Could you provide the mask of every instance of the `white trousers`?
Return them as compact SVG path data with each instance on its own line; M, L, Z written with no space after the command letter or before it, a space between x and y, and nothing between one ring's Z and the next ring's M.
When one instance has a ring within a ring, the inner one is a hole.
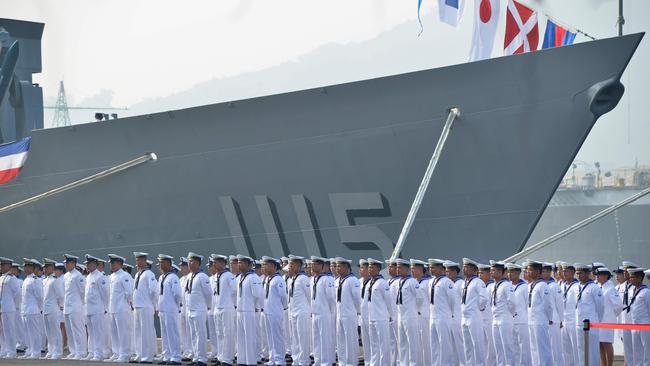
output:
M485 333L481 319L468 319L462 323L463 339L463 345L465 349L465 361L467 365L478 365L476 366L484 365L486 361L485 342Z
M179 334L178 313L170 312L163 312L159 311L158 316L160 321L160 325L162 346L162 360L166 362L172 361L173 362L180 362L181 360L180 335Z
M88 315L86 320L88 337L88 352L93 358L99 360L104 358L104 336L107 332L104 313L100 314L96 314Z
M632 330L631 332L633 347L633 355L634 359L632 365L636 366L639 365L639 366L644 365L642 366L650 365L650 335L649 331ZM594 330L592 329L590 333ZM591 340L591 333L590 338ZM590 346L591 348L591 341Z
M496 358L496 365L501 366L513 366L517 365L515 358L515 351L513 341L513 324L505 322L500 324L493 324L492 329L492 337L494 341L494 345Z
M333 322L333 314L312 314L312 340L315 365L328 365L334 363L336 358L335 351L335 330L332 326Z
M398 361L398 333L397 316L395 315L389 323L390 335L390 342L389 346L390 350L391 364L396 365Z
M564 361L566 365L578 365L579 361L577 353L575 350L577 349L576 334L575 329L577 324L573 323L568 324L564 324L561 332L562 334L563 351L564 355Z
M70 353L73 355L82 357L87 355L87 339L84 321L82 313L81 311L64 315L65 321L65 328L67 336Z
M266 331L266 337L268 346L269 358L267 365L285 365L285 353L286 351L284 335L284 314L272 314L262 313L262 318Z
M422 348L420 342L418 320L417 314L413 314L416 316L405 317L399 316L398 323L398 360L400 365L405 366L409 365L412 366L422 365L421 352Z
M287 354L291 354L292 341L291 340L291 325L290 321L289 312L285 310L284 315L284 324L285 346L286 349L285 352Z
M193 312L187 316L190 330L190 335L192 350L193 362L200 362L207 363L207 327L206 329L207 312Z
M549 326L550 343L553 361L555 366L564 366L565 364L563 348L562 336L562 332L560 327L560 323L559 321Z
M541 365L552 365L552 357L549 333L549 326L543 324L541 325L529 325L530 343L532 359L532 363L534 366Z
M155 350L151 341L156 338L154 323L154 312L153 308L140 307L134 309L134 319L135 347L136 359L140 361L149 362L153 361Z
M62 335L60 327L61 319L61 313L53 313L51 314L46 314L44 317L46 337L47 337L48 351L48 355L53 358L58 358L62 357L63 353L62 342Z
M336 339L340 342L337 350L338 354L338 364L344 366L358 366L358 355L359 351L358 342L357 317L343 316L344 317L339 316L336 325Z
M391 363L391 354L392 348L390 344L391 338L391 329L388 321L376 321L370 320L369 325L370 351L371 358L370 361L370 366L384 366L395 365Z
M234 309L228 310L220 309L216 309L215 314L215 321L218 344L218 353L217 358L220 362L232 364L235 356L236 324L236 313Z
M628 365L633 365L634 356L633 349L633 340L631 330L623 330L622 333L622 337L624 348L624 355L625 363ZM626 323L628 322L623 322Z
M589 332L589 365L600 365L600 354L599 329L595 328L591 328ZM576 325L575 329L576 335L577 348L575 351L578 355L578 365L584 365L585 361L584 352L585 352L584 345L584 333L582 325ZM637 365L634 362L633 365ZM635 354L636 357L636 351Z
M268 340L267 335L267 330L266 326L265 321L262 316L263 313L261 312L256 312L256 316L258 320L259 334L258 339L259 337L260 359L265 358L269 358Z
M17 348L22 349L26 348L25 337L25 328L24 323L22 319L21 312L17 311L13 314L15 314L15 327L17 344L16 345Z
M116 313L111 314L111 336L113 352L115 356L122 360L128 360L130 355L131 339L132 335L130 323L131 323L132 313L129 311L126 312Z
M530 340L530 336L528 326L527 324L513 324L513 330L514 336L513 341L515 352L515 364L523 366L530 366L532 363L531 357Z
M369 322L367 317L361 315L360 320L361 336L363 355L364 362L364 366L368 366L371 358L370 349L369 326Z
M420 358L424 365L431 365L432 363L431 339L430 330L429 317L421 315L418 318L418 331L420 339L420 347L421 345Z
M213 312L207 312L208 335L208 342L210 346L210 350L208 353L208 358L216 357L218 353L218 342L217 338L215 322L216 322L216 318Z
M44 332L44 329L40 329L41 324L42 324L39 318L43 318L41 314L27 314L22 316L22 321L24 329L26 330L25 335L25 343L26 347L25 354L26 357L35 358L39 358L41 354L42 346L42 342L41 337Z
M462 328L460 322L454 322L450 324L451 342L452 348L450 348L450 352L453 352L455 356L455 364L460 365L465 365L465 354L463 341ZM445 349L441 348L441 352Z
M311 350L311 325L310 314L299 314L290 316L292 347L291 353L294 365L301 366L307 366L311 364L310 356Z
M493 336L492 329L492 319L490 318L489 322L483 321L484 338L486 341L486 348L485 352L487 357L485 361L487 365L496 365L496 353Z
M451 324L441 321L433 320L432 325L431 337L432 341L431 343L432 355L432 365L450 366L459 364L457 353L454 350L454 346L452 342Z
M237 352L237 361L238 365L256 365L259 359L259 353L260 355L258 339L259 334L258 330L259 322L255 312L241 312L237 311L237 343L238 347Z
M189 327L188 317L186 313L181 312L179 315L179 332L181 344L181 350L183 357L192 358L192 352L191 335Z
M13 312L2 312L0 317L2 322L2 333L3 339L1 353L2 356L8 358L16 358L16 346L17 342L16 335L16 311Z

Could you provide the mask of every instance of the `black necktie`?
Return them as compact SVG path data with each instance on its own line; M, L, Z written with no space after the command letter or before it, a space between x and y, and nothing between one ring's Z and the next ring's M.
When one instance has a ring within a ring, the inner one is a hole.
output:
M138 288L140 276L142 272L138 272L138 273L135 280L135 289L137 290Z
M191 294L193 281L194 277L195 277L196 273L193 272L190 279L191 280L186 283L186 292L190 294Z
M466 282L465 286L463 290L462 297L462 304L466 304L466 300L468 288L471 283L475 277L473 277L468 280L466 280Z
M167 277L171 272L166 272L163 276L161 281L160 288L160 295L163 295L164 291L164 282Z
M364 298L366 287L369 282L370 282L370 278L366 278L363 283L361 294L362 299Z

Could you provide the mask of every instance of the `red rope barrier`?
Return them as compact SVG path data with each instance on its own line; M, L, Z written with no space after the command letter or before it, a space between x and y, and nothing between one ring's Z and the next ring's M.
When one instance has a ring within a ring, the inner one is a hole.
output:
M611 329L636 330L650 331L650 324L628 324L606 323L590 323L590 328Z

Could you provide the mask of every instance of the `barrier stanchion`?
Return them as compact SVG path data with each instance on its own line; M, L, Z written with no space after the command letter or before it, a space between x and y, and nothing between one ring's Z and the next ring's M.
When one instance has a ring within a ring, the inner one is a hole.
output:
M583 319L584 343L584 364L585 366L589 366L589 337L590 323L589 319L585 319L584 321Z

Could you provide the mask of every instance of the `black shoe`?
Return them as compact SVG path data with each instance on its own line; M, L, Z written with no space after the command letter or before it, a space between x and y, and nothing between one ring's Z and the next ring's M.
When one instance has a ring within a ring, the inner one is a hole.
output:
M183 365L179 362L175 361L170 361L166 363L168 364L166 365Z
M138 362L140 361L135 360L129 360L128 363L136 364L141 362Z
M150 361L141 361L138 363L143 364L151 364L154 362Z
M184 362L191 362L192 360L192 359L187 357L183 357L181 361Z
M167 365L170 364L166 361L160 361L155 364L163 365Z
M207 366L207 364L202 362L197 362L196 361L195 366Z

